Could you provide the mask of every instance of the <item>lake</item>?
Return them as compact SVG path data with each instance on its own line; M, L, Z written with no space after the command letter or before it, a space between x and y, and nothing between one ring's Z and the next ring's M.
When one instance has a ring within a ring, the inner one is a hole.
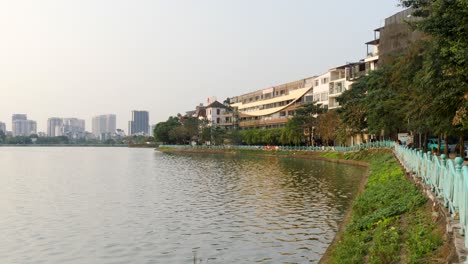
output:
M366 168L307 159L292 159L286 158L203 154L166 154L149 149L74 147L1 147L0 152L0 263L105 263L314 263L318 261L332 240L345 213L356 193Z

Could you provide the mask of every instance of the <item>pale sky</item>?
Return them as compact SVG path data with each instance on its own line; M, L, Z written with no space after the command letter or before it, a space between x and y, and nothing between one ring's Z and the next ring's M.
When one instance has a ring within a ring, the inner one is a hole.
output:
M206 102L207 97L216 96L221 103L225 98L320 74L333 67L361 59L366 55L365 43L373 38L373 29L382 26L385 18L401 10L397 0L363 0L355 1L333 0L322 1L306 0L72 0L0 0L0 121L7 123L7 130L11 130L11 114L26 113L29 119L38 121L38 131L46 132L46 122L49 117L78 117L86 120L86 129L91 132L91 119L93 115L113 113L117 115L117 127L126 130L131 110L149 110L151 124L166 120L168 116L194 109L197 104Z

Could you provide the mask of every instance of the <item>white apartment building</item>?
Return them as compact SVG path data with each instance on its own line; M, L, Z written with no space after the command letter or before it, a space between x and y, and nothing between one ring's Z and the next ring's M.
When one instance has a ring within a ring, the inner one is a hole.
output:
M331 69L325 73L319 76L314 79L314 86L312 91L313 97L313 101L321 104L324 108L331 109L335 109L339 107L339 102L335 99L342 94L346 90L350 89L352 82L353 77L349 74L352 72L352 68L356 63L348 64Z
M62 136L66 136L70 138L82 138L86 135L84 134L85 130L85 120L80 119L76 118L63 118L53 117L48 119L47 124L47 136L51 137Z
M47 120L47 136L49 137L53 137L60 136L60 129L63 124L63 118L53 117Z
M114 114L109 114L105 115L102 115L96 116L92 118L92 132L96 137L101 138L108 137L106 136L102 137L103 134L108 135L114 134L116 130L116 115Z
M12 135L15 136L29 136L37 133L37 125L36 121L28 120L14 120L12 123Z
M313 85L313 78L308 78L280 85L238 96L230 98L231 106L239 111L239 128L243 129L254 128L276 128L283 127L294 114L296 109L305 102L312 102L311 92Z

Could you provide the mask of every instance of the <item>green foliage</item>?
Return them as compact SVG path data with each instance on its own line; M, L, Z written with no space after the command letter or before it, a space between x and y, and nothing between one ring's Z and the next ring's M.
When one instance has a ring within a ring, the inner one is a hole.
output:
M383 263L397 263L399 260L399 254L401 249L400 240L400 233L398 229L392 225L396 222L389 219L388 221L380 222L378 223L373 235L373 242L369 250L369 257L370 263L380 264Z
M17 136L15 137L7 137L5 141L5 144L12 144L17 145L28 144L32 144L32 139L30 137L22 136Z
M336 111L335 110L331 110L327 112L318 116L316 133L322 140L325 144L326 145L330 145L329 142L334 143L337 138L338 134L337 131L341 125L341 121Z
M177 127L181 126L180 122L178 117L169 117L167 121L158 123L155 127L153 132L156 141L165 143L172 144L176 142L175 139L177 136L173 134L171 138L170 133L170 131Z
M59 136L55 137L38 137L36 143L37 144L69 144L70 142L69 138L65 136Z
M330 158L342 158L370 162L370 174L365 189L353 202L351 219L339 242L334 248L331 254L330 263L364 263L366 258L371 263L398 263L404 245L404 255L410 256L412 262L419 261L435 251L440 245L441 238L433 232L434 228L428 217L420 217L428 212L422 212L426 205L426 199L413 183L406 179L401 169L389 151L360 151L358 152L334 155L330 154L323 155ZM410 224L405 225L401 218L410 219Z
M248 129L250 130L246 130L240 131L240 134L244 143L248 145L280 145L281 141L280 143L281 134L283 130L281 129Z
M288 121L286 125L281 132L280 140L281 144L286 145L296 145L296 146L301 144L301 142L305 141L304 134L304 129L303 125L300 120L300 119L293 118L289 120Z
M189 140L193 140L196 141L198 140L199 130L201 124L199 119L194 117L187 117L183 122L183 126L185 129L186 136L187 136Z
M426 34L420 41L414 43L402 54L396 54L383 66L356 81L350 90L344 92L338 100L342 106L340 110L340 116L343 122L342 132L359 133L366 127L373 134L380 134L383 130L385 135L395 137L396 133L402 130L406 131L410 130L421 133L454 135L468 130L468 118L466 114L468 106L468 68L466 64L468 60L468 5L466 0L410 0L401 2L403 6L415 8L413 15L421 18L410 24L417 30Z
M329 263L344 264L357 264L366 263L363 261L369 249L368 242L372 240L371 232L367 231L362 232L353 234L354 235L345 235L336 245L332 253Z
M436 226L432 221L431 216L419 209L412 217L407 219L408 223L407 222L408 228L406 232L407 238L405 244L408 250L407 259L406 263L421 263L420 260L429 255L442 245L443 242L440 236L437 235L432 232Z

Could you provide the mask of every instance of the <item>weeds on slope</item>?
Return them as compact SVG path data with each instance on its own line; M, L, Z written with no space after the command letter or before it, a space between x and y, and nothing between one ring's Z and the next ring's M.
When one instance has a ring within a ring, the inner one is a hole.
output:
M406 179L403 172L390 151L380 150L371 150L352 153L324 153L324 157L364 161L369 163L370 174L364 191L357 197L352 206L352 216L344 232L332 251L329 261L331 263L395 263L401 261L408 263L418 263L436 250L442 243L442 238L434 232L435 226L431 221L431 217L425 209L427 199L413 183Z

